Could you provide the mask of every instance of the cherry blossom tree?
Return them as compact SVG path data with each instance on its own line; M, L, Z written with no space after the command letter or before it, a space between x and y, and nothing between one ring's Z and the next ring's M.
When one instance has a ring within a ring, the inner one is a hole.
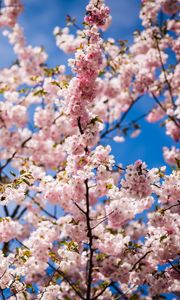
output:
M166 171L166 166L149 169L145 162L138 160L127 166L116 163L108 141L113 138L116 143L121 142L129 135L134 137L140 134L139 119L144 118L151 123L162 120L162 130L176 142L180 139L180 100L179 96L180 68L178 61L180 56L178 15L179 9L178 0L142 0L142 8L140 14L143 30L134 33L134 43L128 48L125 42L102 38L102 33L111 23L110 10L102 0L91 0L87 6L82 28L77 27L76 20L67 15L67 26L62 29L57 26L54 30L57 46L66 53L72 53L72 59L67 60L72 71L71 75L66 75L66 68L63 64L51 69L46 63L47 55L44 49L27 45L22 28L17 22L18 15L22 12L22 6L19 0L5 0L1 2L0 27L6 27L3 32L12 46L18 60L11 66L0 70L0 217L0 299L21 300L37 299L46 300L64 299L69 300L152 299L157 300L167 298L172 292L175 300L180 294L180 265L179 261L180 249L180 152L175 145L170 149L163 147L164 160L172 167L170 172ZM125 126L124 122L129 112L144 95L144 107L148 96L154 101L154 108ZM71 26L78 28L76 35L71 34ZM141 216L146 214L147 221L142 221Z

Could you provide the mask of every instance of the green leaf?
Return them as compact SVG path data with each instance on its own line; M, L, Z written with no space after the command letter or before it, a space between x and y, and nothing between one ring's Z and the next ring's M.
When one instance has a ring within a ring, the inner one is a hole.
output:
M51 84L54 85L59 86L57 87L61 88L60 84L56 81L52 81Z
M25 178L22 178L23 183L24 182L29 186L31 186L30 182Z
M90 124L95 124L96 122L103 123L103 121L97 116L95 117L92 119L91 118Z
M103 288L104 288L108 286L109 284L109 282L108 281L104 281L98 285Z
M98 253L96 257L96 260L98 261L102 261L108 256L106 254L102 253Z
M48 93L43 90L45 89L41 89L37 91L32 95L37 96L41 96L41 97L46 95Z
M20 169L20 174L22 175L26 173L26 171L22 169L21 171Z
M130 300L138 300L139 298L140 297L136 294L133 294L130 298Z
M109 183L110 184L106 184L106 188L108 189L112 189L113 188L113 184Z
M68 246L68 242L66 241L60 241L59 244L62 245Z
M6 90L7 89L4 88L0 89L0 94L3 94Z
M105 73L105 71L103 70L99 72L99 77L102 77Z
M79 219L78 221L74 220L74 218L72 218L72 219L69 223L69 224L78 225L79 223Z
M160 242L161 242L169 236L165 235L162 235L160 238Z

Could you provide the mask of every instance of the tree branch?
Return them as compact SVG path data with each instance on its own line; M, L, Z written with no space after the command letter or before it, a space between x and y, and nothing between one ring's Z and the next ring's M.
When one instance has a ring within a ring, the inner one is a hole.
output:
M48 263L49 266L62 277L63 277L63 280L67 282L75 292L81 299L85 300L85 299L81 294L76 288L69 280L61 270L57 269L50 263Z
M170 260L168 260L169 263L176 272L180 274L180 270L175 266L174 266Z
M164 76L164 78L168 88L171 100L173 107L176 108L176 106L174 102L172 91L170 83L167 77L166 71L162 58L161 51L159 46L158 39L154 33L155 42L156 40L156 45L158 52L161 65Z
M90 209L89 198L89 194L88 179L85 180L86 194L86 215L87 231L87 235L89 239L89 248L90 254L89 259L87 265L88 269L87 267L88 272L87 279L87 287L86 300L90 300L91 298L91 288L92 280L93 262L93 251L94 253L93 244L93 238L91 225L90 220Z
M160 212L164 212L174 207L180 206L180 200L178 200L178 203L170 206L168 208L160 210L162 211Z
M0 172L10 163L17 153L18 152L18 148L12 155L11 157L7 159L6 163L0 167ZM32 137L27 138L21 145L20 148L23 148L25 145Z
M167 114L167 112L165 108L159 100L154 93L151 93L155 101L161 108L165 113L166 114L168 118L176 124L176 126L180 128L180 124L177 123L176 119L172 116Z
M134 270L139 263L150 253L153 251L151 250L147 252L133 265L133 267L129 270L130 272Z
M113 131L118 128L119 128L122 123L126 117L129 112L137 101L142 97L140 96L138 97L134 100L133 100L131 104L127 110L127 111L124 112L124 115L123 113L119 121L119 122L112 127L111 127L103 133L102 133L100 137L101 139L105 137L105 136Z

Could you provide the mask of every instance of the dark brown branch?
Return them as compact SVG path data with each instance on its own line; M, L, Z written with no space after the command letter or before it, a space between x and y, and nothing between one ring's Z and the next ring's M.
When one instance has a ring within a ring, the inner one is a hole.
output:
M125 113L124 111L124 113L120 119L119 125L121 125L121 124L124 120L129 112L131 110L135 103L137 103L137 101L142 97L140 96L138 97L134 100L133 100L131 104L127 110Z
M76 288L69 280L64 273L60 270L55 268L52 264L48 262L48 265L62 277L72 288L81 299L86 300ZM24 247L29 250L30 249L19 240L20 239L14 239L23 247Z
M173 107L176 108L176 106L174 102L172 91L170 83L167 77L166 71L162 58L161 51L159 46L158 39L155 34L154 36L156 43L156 45L158 52L161 65L164 76L164 78L168 88L171 100Z
M87 235L89 239L89 252L90 250L89 259L87 265L88 268L87 269L88 272L87 277L87 287L86 300L90 300L91 298L91 286L93 278L92 279L93 265L93 251L94 253L93 244L93 238L91 225L90 218L90 211L89 194L88 179L85 180L86 194L86 215L87 231Z
M167 209L163 209L160 211L164 212L174 207L179 206L180 206L180 200L178 200L178 203L170 206L171 207L165 208Z
M142 97L140 96L138 97L134 100L132 102L128 109L124 113L121 117L118 123L116 124L112 127L111 127L103 133L102 133L100 137L101 139L105 137L105 136L113 131L118 128L120 128L120 126L126 117L129 112L137 101Z
M27 211L27 207L25 207L15 219L18 220L22 217L23 214Z
M109 214L102 218L101 217L102 220L92 227L91 228L91 229L95 229L97 227L102 223L107 220L109 215L110 215L115 211L111 211Z
M86 215L86 213L74 200L73 202L75 205L82 213Z
M116 291L118 293L121 295L121 298L122 296L124 300L127 300L128 298L121 290L120 288L116 286L115 282L112 282L111 285Z
M2 249L3 254L6 256L8 255L9 250L9 246L10 242L8 241L9 242L4 242Z
M50 217L55 219L56 221L57 219L57 217L49 212L38 203L34 198L29 195L28 196L41 210L42 211Z
M5 205L4 208L5 216L8 217L9 215L8 207Z
M7 159L6 163L2 166L0 168L0 172L11 162L17 153L18 152L18 148L12 155L11 157ZM25 145L32 137L27 138L21 145L20 148L23 148Z
M20 208L20 205L17 205L11 215L11 218L14 218L17 214Z
M127 169L125 168L119 167L119 166L115 164L114 166L118 169L122 171L125 171Z
M138 117L130 122L130 125L132 125L138 121L146 117L147 115L148 117L148 115L152 110L152 109L143 114Z
M107 288L111 286L111 283L109 284L102 289L97 295L92 298L92 300L96 300L97 299L105 292Z
M84 135L84 130L82 129L81 122L81 117L78 117L77 121L79 130L82 136L83 133ZM87 154L88 152L88 148L87 145L84 149Z
M134 270L139 263L150 253L153 251L151 250L147 252L133 265L133 267L129 270L130 272Z
M167 112L165 108L159 100L154 93L151 93L155 101L161 108L165 113L170 120L173 121L176 125L176 126L180 128L180 126L177 122L175 118L172 116L167 114Z
M77 121L78 119L78 127L81 134L83 134L84 133L81 125L81 120L80 119L82 118L78 117Z
M115 282L110 282L112 283L107 284L107 286L103 287L105 288L101 290L97 295L92 298L92 300L94 300L98 299L98 297L102 295L109 286L110 288L110 286L114 288L118 294L119 293L121 295L122 299L127 300L128 298L120 289L120 288L116 286Z
M46 289L50 284L52 282L53 278L58 270L59 268L56 270L55 269L52 275L51 275L48 281L48 282L45 287L45 288L44 292L43 290L39 299L40 300L41 300L43 296L46 291Z
M5 164L0 167L0 172L10 163L17 153L17 151L15 151L10 158L8 158Z
M180 269L179 269L174 265L172 263L169 259L168 261L169 263L176 272L180 274Z
M91 225L90 210L89 192L88 179L87 179L84 181L85 185L85 193L86 205L86 209L85 213L84 210L80 208L78 204L75 201L75 204L86 217L87 233L87 237L89 240L88 246L89 248L89 258L86 266L87 274L86 281L87 287L86 296L85 300L90 300L91 298L91 288L93 277L92 279L93 265L93 251L94 253L93 244L93 238ZM79 130L81 134L81 136L84 132L81 125L81 119L79 116L77 120ZM84 149L87 154L88 150L87 146L86 145L85 149Z
M166 113L166 110L162 104L153 92L151 93L156 103L160 106L162 110Z
M70 281L61 270L57 269L50 263L48 263L49 266L63 278L63 280L67 282L75 292L80 298L81 299L85 300L85 299L77 289Z

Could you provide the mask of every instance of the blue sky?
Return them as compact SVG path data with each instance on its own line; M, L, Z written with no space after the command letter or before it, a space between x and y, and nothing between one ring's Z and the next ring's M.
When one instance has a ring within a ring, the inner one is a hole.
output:
M65 27L65 17L67 14L77 18L77 22L80 26L83 19L83 15L85 11L85 7L88 2L87 0L21 0L25 7L24 12L19 19L20 24L24 27L25 34L27 39L27 43L36 46L44 46L48 55L48 65L53 66L61 64L66 64L67 59L67 55L63 54L56 46L54 37L52 33L55 26ZM118 162L121 162L125 165L132 163L137 159L141 158L147 162L149 167L164 165L164 163L161 150L163 146L169 146L173 144L172 140L164 134L164 129L160 128L160 124L149 124L142 120L141 122L143 130L140 136L134 139L129 138L123 143L111 143L115 155ZM140 9L140 0L105 0L111 10L111 14L113 18L112 24L105 34L105 37L111 36L117 39L124 39L129 40L132 44L133 36L133 31L141 28L141 23L138 17ZM0 40L0 57L3 58L0 62L0 67L9 66L15 59L11 47L8 45L6 37L2 37ZM143 113L148 111L153 105L153 100L147 97L140 101L128 116L127 120L132 120Z
M64 63L64 55L56 48L54 39L52 32L55 26L65 27L65 18L67 14L77 18L77 23L81 24L85 10L85 7L89 1L85 0L45 0L22 0L24 7L24 11L19 20L20 24L24 27L28 43L35 45L44 45L49 55L49 64L55 64ZM106 2L110 7L113 18L113 22L105 36L112 36L121 39L127 39L132 38L132 31L140 25L138 18L140 4L140 0L107 0ZM1 58L3 54L3 63L1 60L0 65L6 66L7 63L11 61L12 52L8 46L5 38L1 42L2 46L0 50Z

